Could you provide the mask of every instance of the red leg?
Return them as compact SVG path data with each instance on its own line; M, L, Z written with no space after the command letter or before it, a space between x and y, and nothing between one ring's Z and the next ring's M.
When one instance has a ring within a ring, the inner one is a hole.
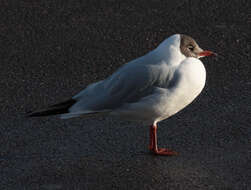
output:
M163 148L158 148L157 145L157 125L151 125L150 128L150 142L149 146L150 152L151 150L154 154L159 155L166 155L168 156L177 155L178 153L169 149Z

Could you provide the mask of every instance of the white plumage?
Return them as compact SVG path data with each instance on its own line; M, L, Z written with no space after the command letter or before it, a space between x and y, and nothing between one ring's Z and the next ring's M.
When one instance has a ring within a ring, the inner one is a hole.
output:
M65 118L77 117L89 113L100 113L114 115L127 120L140 120L150 124L155 123L167 118L176 113L192 102L198 96L205 84L206 73L203 64L199 59L191 57L187 57L182 54L180 50L180 35L177 34L172 36L163 42L154 50L145 55L126 64L116 72L105 80L92 84L72 98L78 101L69 109L69 113L62 114L61 118Z
M160 155L176 155L177 153L171 150L157 147L157 123L173 115L191 103L200 93L204 87L206 78L206 72L202 62L198 59L205 56L213 55L214 53L210 51L203 51L191 37L185 35L175 34L164 41L155 49L147 54L132 61L124 65L108 78L104 80L91 84L86 88L69 100L49 107L48 109L32 113L28 116L46 116L50 115L61 114L61 118L65 119L69 118L94 115L109 115L116 116L123 119L130 120L142 121L150 125L150 138L149 149L154 153Z

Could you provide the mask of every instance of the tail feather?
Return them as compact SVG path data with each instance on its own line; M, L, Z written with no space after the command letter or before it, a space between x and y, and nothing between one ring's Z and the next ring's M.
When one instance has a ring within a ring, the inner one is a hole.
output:
M72 105L76 103L76 100L72 99L56 104L50 106L46 109L33 112L28 113L27 116L30 117L39 117L44 116L55 115L69 113L69 109Z

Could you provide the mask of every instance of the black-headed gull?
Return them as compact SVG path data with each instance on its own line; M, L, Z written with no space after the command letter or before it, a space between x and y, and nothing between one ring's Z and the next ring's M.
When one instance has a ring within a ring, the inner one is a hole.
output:
M176 152L165 148L157 148L157 123L173 115L191 103L200 93L205 85L206 75L205 69L199 58L206 56L215 55L210 51L205 51L200 48L194 39L186 35L179 34L175 34L163 41L157 48L143 56L129 62L121 67L109 77L101 81L91 84L67 101L51 106L44 110L37 111L29 114L30 117L39 116L44 116L60 114L61 118L65 119L82 116L99 115L113 115L128 120L132 120L143 121L150 125L150 141L149 148L151 152L160 155L176 155Z

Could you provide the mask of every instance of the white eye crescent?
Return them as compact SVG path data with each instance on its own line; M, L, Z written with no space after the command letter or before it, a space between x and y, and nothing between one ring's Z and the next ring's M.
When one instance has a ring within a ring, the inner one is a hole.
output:
M189 44L188 49L192 51L194 50L194 47L191 45L190 46Z

